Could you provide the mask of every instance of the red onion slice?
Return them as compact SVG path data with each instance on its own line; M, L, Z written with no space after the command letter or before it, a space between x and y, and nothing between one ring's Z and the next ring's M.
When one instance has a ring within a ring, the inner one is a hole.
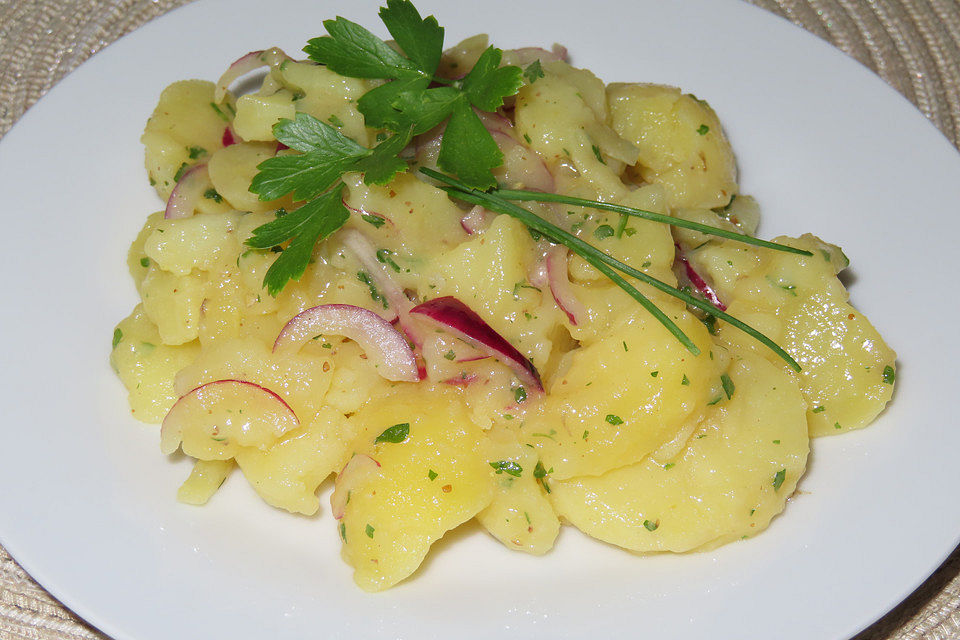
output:
M243 56L230 65L218 81L215 89L214 100L216 104L222 102L229 87L234 81L250 72L265 66L275 67L285 60L293 60L279 48L274 47L270 49L251 52Z
M486 229L490 224L494 215L478 204L460 218L460 225L469 236L480 232Z
M206 163L196 165L183 173L169 196L164 215L165 219L180 219L189 217L193 215L196 203L210 185L209 174Z
M167 414L162 424L160 435L161 451L165 454L172 454L180 446L185 429L197 430L214 438L213 434L230 439L236 444L243 446L265 446L299 425L299 420L289 405L278 395L265 387L243 380L226 379L211 382L198 386L180 397Z
M224 128L224 132L221 138L221 143L223 147L227 147L239 142L238 138L240 137L233 132L232 127L228 126Z
M457 376L444 380L443 383L453 386L466 387L475 382L479 377L475 374L471 374L467 375L463 375Z
M295 351L309 340L320 334L344 336L358 343L375 366L382 377L392 381L417 382L420 378L417 363L412 350L403 335L379 315L361 307L344 304L325 304L308 309L291 319L280 332L273 346L274 353Z
M505 339L488 325L482 318L466 305L454 297L446 296L427 301L413 308L410 313L435 324L481 351L490 355L509 367L525 386L529 390L543 392L543 386L539 374L533 364Z
M546 259L549 287L554 299L558 306L567 316L571 324L575 326L578 324L578 318L585 318L587 314L586 308L576 296L568 277L568 252L566 247L559 245L555 245L548 250Z
M381 466L379 462L369 456L362 454L355 454L346 464L337 476L334 491L331 495L331 512L337 520L343 519L350 492L365 479L377 472Z
M541 290L549 286L549 275L546 260L546 256L541 256L531 267L527 275L529 283L533 286Z
M675 262L674 270L681 284L687 282L710 303L721 311L726 311L727 308L719 298L716 292L706 279L699 274L692 265L686 256L684 251L679 243L675 244L677 261L683 269L679 271Z

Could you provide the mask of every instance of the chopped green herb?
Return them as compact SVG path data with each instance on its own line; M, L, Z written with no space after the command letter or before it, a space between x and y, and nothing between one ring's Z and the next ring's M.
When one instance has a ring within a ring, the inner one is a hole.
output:
M140 265L145 268L149 267L151 262L149 257L144 257L140 259Z
M344 124L340 118L333 114L329 116L328 121L336 127L339 128L343 128Z
M825 407L821 405L812 409L812 413L819 413L824 411Z
M495 461L488 464L494 469L495 469L497 474L505 473L515 477L520 477L522 473L522 468L517 462L506 460Z
M521 386L514 389L515 402L520 403L527 399L527 394L524 387Z
M222 120L228 123L230 122L230 117L220 109L216 103L210 102L209 105Z
M216 189L211 187L204 192L203 196L204 198L212 200L217 203L221 203L223 201L223 197L216 191Z
M670 462L672 463L667 463L663 465L663 469L666 470L668 470L674 467L675 465L675 463L674 463Z
M375 439L375 443L380 443L384 442L389 443L402 443L409 437L410 423L398 423L386 429Z
M655 378L658 377L659 371L653 371L649 374L652 375L650 376Z
M888 365L884 367L882 377L884 383L889 384L893 384L895 380L895 373L894 368Z
M372 299L376 302L380 302L386 310L388 307L388 303L386 299L377 289L369 275L363 271L359 271L357 274L357 279L361 282L367 285Z
M174 181L179 182L182 178L186 171L190 169L190 165L184 161L178 169L174 176Z
M122 330L119 327L114 330L112 341L112 348L116 348L123 338Z
M598 161L599 161L603 164L607 164L606 163L601 154L601 152L598 146L596 145L592 145L592 150L594 154Z
M623 424L624 421L618 416L613 414L608 414L605 419L608 423L615 426Z
M365 529L366 536L372 539L374 536L375 528L368 523L367 522Z
M752 516L753 516L756 511L756 509L754 508L750 510L749 515Z
M341 520L340 524L339 525L339 533L341 538L343 542L347 542L345 527L345 522Z
M842 427L839 422L835 422L834 428L838 430L842 429Z
M528 283L522 280L516 283L513 290L513 295L515 299L519 299L519 291L522 289L531 289L540 292L541 289Z
M589 430L584 430L582 437L583 440L587 440L587 439L589 435Z
M624 341L622 341L622 345L625 352L628 352L629 350L627 343Z
M206 150L204 148L197 146L189 146L188 149L189 158L194 160L205 154Z
M594 235L598 240L602 240L610 237L615 235L615 231L612 226L605 224L598 226L594 231Z
M528 144L532 143L532 139L531 138L528 134L524 133L523 137Z
M781 440L777 439L772 441L773 443L779 445L781 442Z
M361 219L370 224L376 228L380 228L385 224L386 220L384 218L374 215L365 213L361 215Z
M644 528L651 532L657 530L659 526L659 520L656 521L644 520L643 524Z
M766 278L769 283L773 286L785 291L794 297L798 296L795 290L795 285L789 284L782 284L778 282L768 275Z
M542 487L547 494L551 494L551 490L547 481L546 477L549 472L544 467L541 461L538 461L535 467L533 474L535 479ZM551 467L550 472L554 471Z
M690 385L690 381L686 374L683 374L682 380L681 381L681 385L685 386L689 386Z
M697 132L700 135L705 135L709 132L709 128L706 124L702 124L698 127Z
M395 272L400 273L401 269L397 263L390 257L395 253L387 249L379 249L376 253L376 257L378 261L391 267Z
M781 469L775 473L772 484L776 492L778 491L782 485L785 479L786 469Z
M452 361L456 359L456 355L454 351L452 349L450 350L444 354L444 358L448 360Z
M735 386L732 380L727 373L721 374L721 382L724 392L728 399L732 399L733 395L735 391Z
M438 476L439 474L433 470L429 469L427 474L430 481L431 481L435 480Z
M712 406L717 404L721 401L723 396L719 395L707 402L708 406Z
M528 84L533 84L538 79L544 77L544 73L539 58L526 67L523 72L523 77L526 78Z

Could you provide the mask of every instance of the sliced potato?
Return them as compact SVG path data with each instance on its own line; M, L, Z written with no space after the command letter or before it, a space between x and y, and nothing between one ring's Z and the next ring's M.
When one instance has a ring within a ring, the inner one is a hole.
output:
M794 379L779 367L750 352L735 354L729 373L733 388L732 397L712 406L686 449L667 464L648 459L598 477L578 478L551 482L551 497L560 515L589 535L634 551L688 551L709 544L717 544L761 532L781 510L805 469L808 447L806 405Z

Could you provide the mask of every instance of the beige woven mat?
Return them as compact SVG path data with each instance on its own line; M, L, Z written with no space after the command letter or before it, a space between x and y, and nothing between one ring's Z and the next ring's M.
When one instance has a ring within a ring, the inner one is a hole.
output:
M955 145L960 148L960 0L749 0L755 4L787 18L838 47L877 72L886 81L915 104ZM24 111L62 77L108 43L188 0L0 0L0 136L7 132ZM105 639L44 592L0 547L0 640ZM960 638L960 552L954 552L945 564L905 602L854 640L943 640Z

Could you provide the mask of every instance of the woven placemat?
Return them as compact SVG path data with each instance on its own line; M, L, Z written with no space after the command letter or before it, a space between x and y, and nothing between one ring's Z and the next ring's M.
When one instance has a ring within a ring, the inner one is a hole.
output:
M826 40L878 73L884 80L910 100L960 149L960 0L748 0L754 4L786 18ZM0 138L26 110L59 80L93 54L126 33L189 0L0 0ZM0 547L0 640L106 639L47 594ZM960 551L955 551L943 566L903 603L854 640L944 640L960 638Z

